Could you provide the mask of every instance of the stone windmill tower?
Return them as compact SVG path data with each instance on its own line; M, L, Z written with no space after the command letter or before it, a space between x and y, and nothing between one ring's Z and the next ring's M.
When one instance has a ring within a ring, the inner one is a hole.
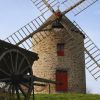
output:
M51 21L49 20L54 20L55 16L57 19L57 20L50 24L49 24L42 29L43 31L40 31L36 34L38 34L41 32L41 34L51 34L32 49L39 54L39 58L40 58L34 65L34 74L39 76L40 77L45 77L48 79L54 80L58 82L61 82L61 84L52 85L50 84L46 84L46 86L41 88L42 87L35 87L35 91L39 93L40 92L44 93L52 92L50 93L61 92L73 92L84 93L86 92L85 69L85 65L84 46L84 42L85 36L82 31L75 26L67 17L63 16L63 13L67 13L68 12L77 6L81 5L84 1L85 0L81 0L73 4L72 6L62 13L59 11L54 11L54 9L50 6L52 5L50 1L42 0L33 1L33 3L37 6L39 10L43 13L46 13L45 9L48 7L48 8L52 13L53 11L53 15L47 19L47 22ZM42 6L44 6L46 6L46 7L45 7L42 9ZM34 44L34 40L33 38L33 42ZM42 5L41 7L41 2L42 4ZM78 11L77 15L79 13ZM67 0L66 2L68 3ZM94 3L93 1L92 3ZM43 11L44 9L44 12ZM34 39L34 36L33 37Z
M38 92L43 92L47 93L49 92L53 93L58 92L68 92L66 91L72 92L76 92L85 93L86 88L85 75L85 66L84 49L84 39L85 37L81 31L77 28L75 26L69 19L65 17L64 19L65 23L69 24L71 29L70 33L63 27L59 24L58 26L56 22L47 27L45 27L47 35L50 31L50 35L33 48L33 51L38 53L39 55L39 60L35 63L34 64L34 68L33 73L38 76L43 78L44 77L48 78L46 79L57 80L55 81L60 82L64 85L58 84L59 85L46 84L46 86L44 87L35 87L35 91ZM72 37L69 35L72 34L77 40L77 42L74 42ZM78 49L74 47L78 47L79 43L80 45L80 47ZM53 28L52 30L48 30L49 28ZM80 54L80 58L75 56L79 56ZM49 18L52 19L52 16ZM43 31L42 34L45 34ZM80 43L81 40L81 45ZM56 23L56 25L54 24Z
M48 2L45 0L32 0L32 1L42 13L42 14L23 27L13 34L6 39L5 41L9 42L22 47L25 49L32 50L38 53L39 55L39 60L34 64L33 69L34 75L36 75L40 77L44 77L48 79L56 80L59 84L54 85L48 84L47 83L45 87L35 87L35 91L39 93L41 92L45 93L50 92L54 93L57 92L76 92L85 93L86 89L85 76L85 68L87 68L91 75L97 80L100 76L100 61L99 63L100 57L100 51L97 47L87 35L79 26L76 22L72 22L64 15L78 9L78 12L75 13L76 15L97 1L98 0L90 0L88 3L88 0L76 0L75 2L68 0L63 0L62 2L67 5L68 4L63 11L59 10L57 12L57 7L58 3L57 0L48 0Z

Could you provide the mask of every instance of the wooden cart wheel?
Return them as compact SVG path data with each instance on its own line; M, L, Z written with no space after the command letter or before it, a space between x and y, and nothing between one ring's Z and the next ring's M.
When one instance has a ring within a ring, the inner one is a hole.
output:
M17 97L17 100L22 100L22 96L24 96L25 100L29 100L32 90L33 86L33 77L32 68L28 60L25 55L20 52L21 51L14 49L10 49L12 50L8 50L3 53L0 57L0 82L3 82L5 84L2 88L3 90L4 88L7 93L11 93L12 95L16 93Z

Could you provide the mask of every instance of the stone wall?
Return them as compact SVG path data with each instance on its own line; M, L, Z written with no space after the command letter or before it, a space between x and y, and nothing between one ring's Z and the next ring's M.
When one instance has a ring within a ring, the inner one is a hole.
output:
M68 73L68 92L85 93L86 91L85 73L85 69L84 48L84 42L83 44L84 39L82 33L81 35L79 31L77 32L72 30L71 34L75 37L74 38L69 34L67 30L63 29L59 30L57 29L53 29L55 30L52 30L49 36L48 36L36 45L33 49L33 51L39 54L39 60L34 63L33 66L33 74L39 77L48 79L53 80L57 79L56 78L56 70L66 70ZM38 93L47 93L51 92L52 93L56 93L55 89L55 85L50 84L46 84L46 86L44 87L35 87L35 92ZM64 49L65 55L61 57L62 56L57 56L57 44L59 43L64 43ZM73 25L68 19L68 23L72 25L73 27ZM50 87L50 92L49 90Z

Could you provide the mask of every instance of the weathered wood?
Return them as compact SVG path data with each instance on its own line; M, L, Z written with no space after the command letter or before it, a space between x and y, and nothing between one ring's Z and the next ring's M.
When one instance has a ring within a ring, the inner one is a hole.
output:
M80 0L80 1L76 3L76 4L65 10L62 14L64 15L75 8L76 7L78 6L86 0Z
M29 60L32 65L33 61L38 60L38 54L35 53L24 49L15 45L8 43L2 40L0 40L0 57L5 51L9 50L14 49L16 49L23 53Z

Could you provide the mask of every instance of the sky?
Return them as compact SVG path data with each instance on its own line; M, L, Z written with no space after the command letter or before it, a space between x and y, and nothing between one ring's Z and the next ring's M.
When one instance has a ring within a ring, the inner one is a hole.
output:
M34 6L32 2L29 0L0 0L0 39L2 39L2 40L9 36L11 34L15 32L20 28L38 16L40 13ZM83 12L76 16L74 16L68 15L68 17L71 21L75 20L82 28L93 41L100 49L100 0L97 1L99 2L97 2L93 5L87 9ZM93 78L86 69L86 80L87 88L91 93L100 94L100 79L96 81Z

